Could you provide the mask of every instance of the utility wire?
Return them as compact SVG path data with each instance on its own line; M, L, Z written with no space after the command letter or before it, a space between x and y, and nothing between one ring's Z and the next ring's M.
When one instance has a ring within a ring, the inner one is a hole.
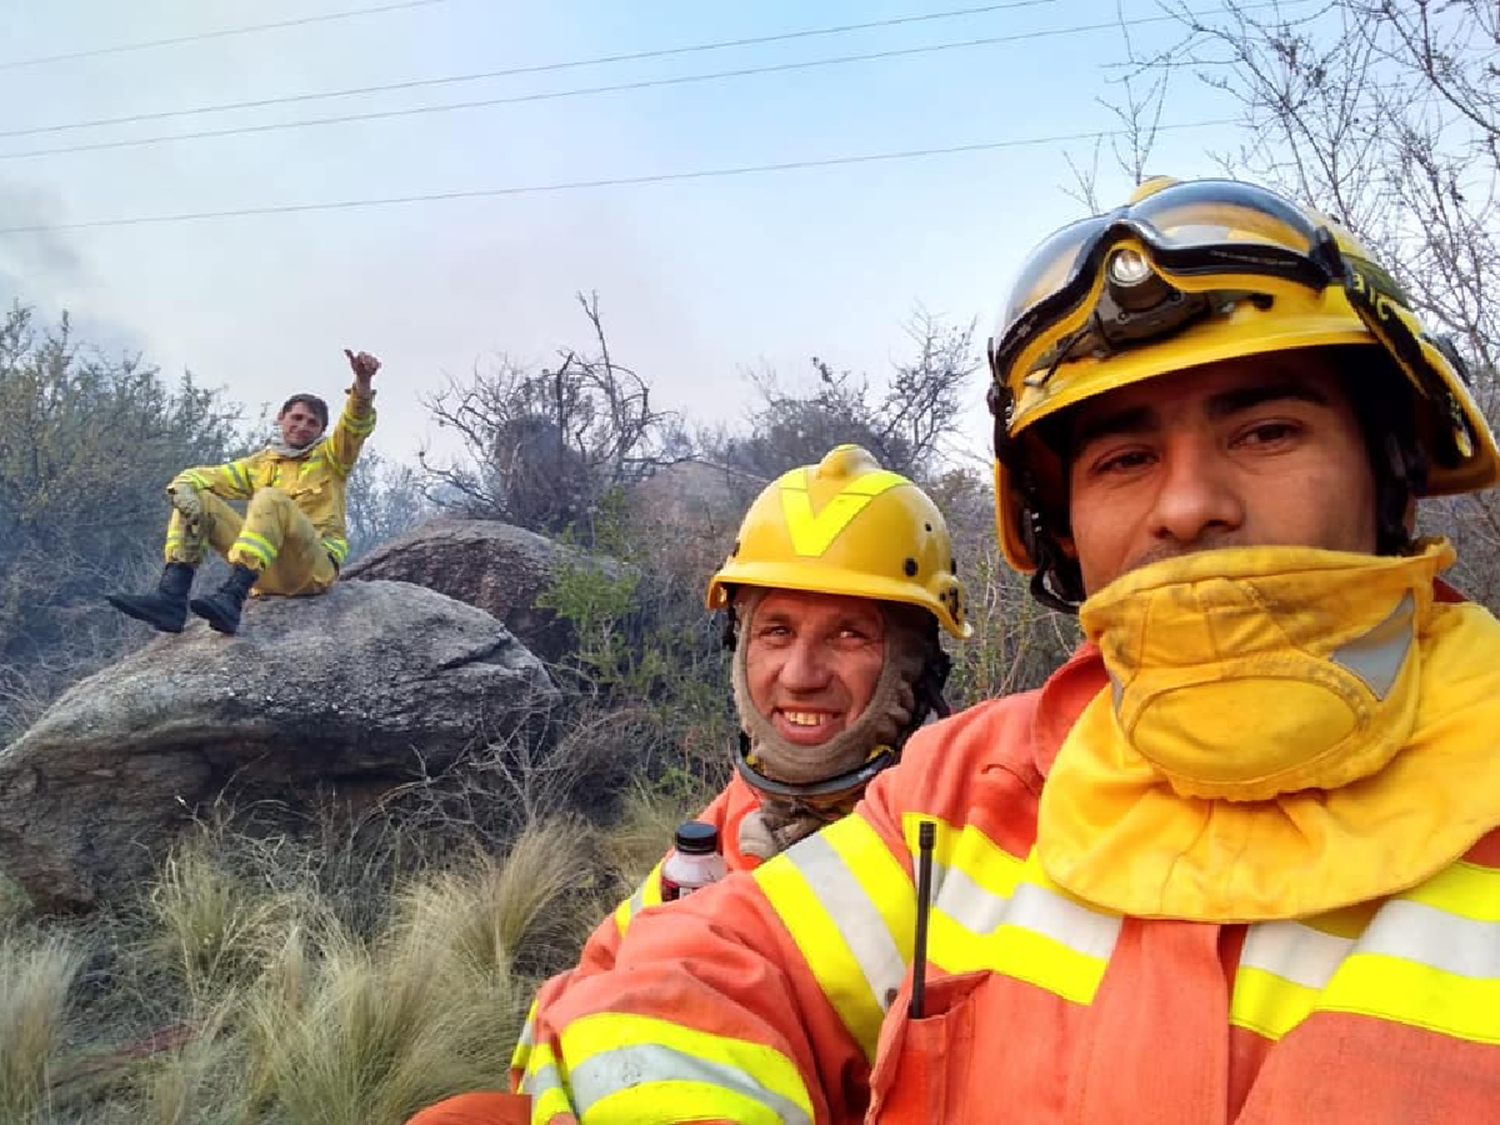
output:
M676 182L894 161L1114 137L1128 135L1126 128L938 147L850 155L834 157L641 175L430 193L404 196L303 203L151 216L141 216L0 228L0 236L226 219L230 218L327 211L464 199L555 193L567 191ZM1180 131L1235 124L1234 118L1217 119L1157 126L1156 132Z
M0 62L0 71L162 47L345 19L443 3L448 0L402 0L394 3L267 23L222 29L176 37L59 54Z
M1051 38L1174 20L1177 15L1161 15L1075 26L800 61L565 90L520 94L493 98L281 122L229 127L191 132L0 153L0 161L148 146L160 144L272 132L301 128L347 124L523 103L591 96L833 66Z
M119 125L222 112L479 81L512 76L545 73L629 61L637 61L822 36L829 36L864 30L951 19L1005 10L1054 4L1060 0L1010 0L1006 2L866 22L804 29L788 32L540 64L521 65L492 71L409 80L402 82L282 96L0 131L0 138L52 133L93 127Z

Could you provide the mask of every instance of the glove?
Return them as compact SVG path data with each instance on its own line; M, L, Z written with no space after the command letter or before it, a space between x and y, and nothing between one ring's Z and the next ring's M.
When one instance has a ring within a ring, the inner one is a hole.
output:
M183 518L191 522L200 519L203 513L202 501L197 488L189 484L182 484L170 491L169 496L173 505Z

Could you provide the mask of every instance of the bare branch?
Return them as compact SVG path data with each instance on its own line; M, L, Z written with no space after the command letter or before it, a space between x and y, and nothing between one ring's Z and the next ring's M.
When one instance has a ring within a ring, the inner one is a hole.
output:
M635 371L618 363L611 352L596 293L576 296L594 337L589 353L563 348L553 369L529 370L502 356L489 372L476 368L465 382L449 379L446 388L423 401L441 427L455 431L466 453L457 464L434 465L425 454L421 460L431 498L441 504L553 534L571 528L585 538L605 496L675 460L665 454L666 435L676 427L676 414L652 407L649 383Z

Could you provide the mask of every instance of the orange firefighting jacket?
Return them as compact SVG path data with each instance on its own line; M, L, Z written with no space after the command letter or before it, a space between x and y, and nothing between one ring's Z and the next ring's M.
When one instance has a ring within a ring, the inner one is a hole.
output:
M1500 844L1500 810L1474 829L1468 853L1415 885L1323 914L1244 924L1120 916L1066 893L1046 875L1034 853L1041 788L1070 729L1109 685L1098 651L1087 645L1039 691L988 703L916 734L900 764L877 779L855 813L748 874L738 874L668 910L641 913L607 965L583 963L539 1012L523 1082L537 1122L1026 1122L1030 1125L1147 1122L1240 1125L1480 1121L1500 1118ZM1424 660L1419 738L1440 784L1474 809L1500 795L1500 624L1477 606L1440 604L1418 638ZM924 1018L911 1019L917 835L924 820L936 824ZM1382 824L1369 824L1367 861L1382 865ZM1466 763L1462 776L1439 776L1448 753ZM1280 873L1295 888L1298 871Z
M726 865L731 872L752 870L762 862L758 857L742 854L738 845L740 821L760 806L760 796L737 773L730 782L696 818L717 828ZM602 972L612 967L621 940L636 913L661 903L660 861L632 896L599 924L586 943L581 954L579 969L589 972ZM519 1084L527 1068L534 1040L536 1013L565 988L572 971L554 976L542 985L532 1005L512 1059L512 1084Z

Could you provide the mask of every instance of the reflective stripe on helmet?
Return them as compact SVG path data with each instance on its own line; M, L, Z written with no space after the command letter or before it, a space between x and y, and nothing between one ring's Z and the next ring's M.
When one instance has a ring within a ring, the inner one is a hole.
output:
M885 470L866 473L851 480L816 513L809 493L807 468L801 468L784 475L780 482L782 510L795 552L806 557L821 557L837 537L878 496L892 488L912 483L900 474Z

